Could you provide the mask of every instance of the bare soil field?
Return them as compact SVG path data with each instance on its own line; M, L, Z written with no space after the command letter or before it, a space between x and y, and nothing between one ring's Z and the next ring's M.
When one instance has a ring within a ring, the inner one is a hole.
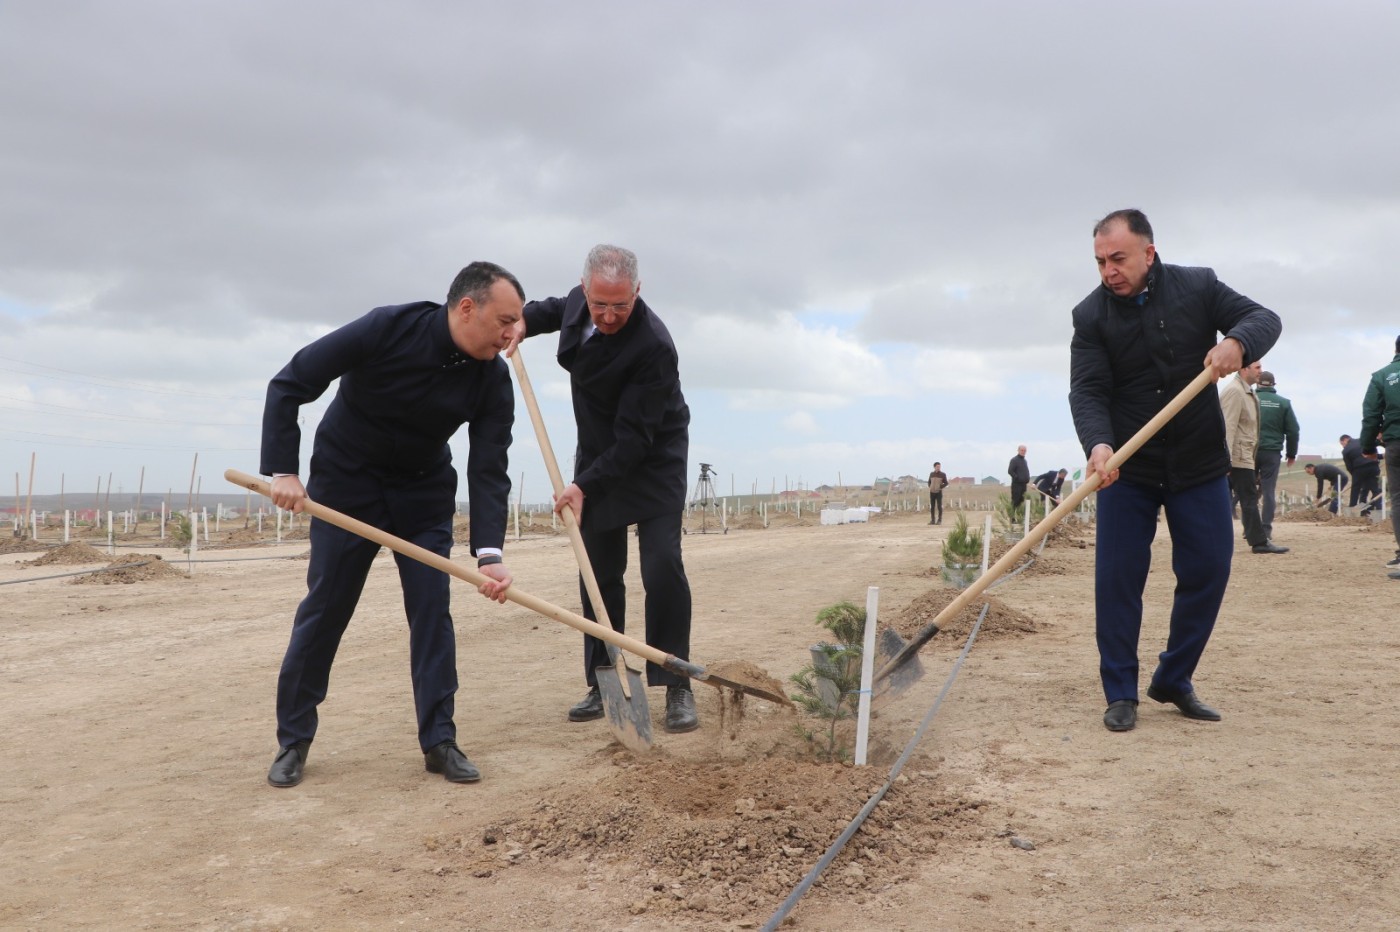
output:
M99 541L59 548L0 540L0 719L6 723L0 786L0 927L11 929L750 929L760 927L872 795L945 684L977 612L953 621L923 649L924 678L872 722L872 765L821 763L799 735L794 713L751 697L722 709L718 691L696 683L702 729L676 737L661 731L662 692L649 690L657 747L641 757L618 746L602 723L568 724L563 713L583 692L580 636L559 623L456 589L459 743L485 774L482 783L459 787L425 772L416 742L400 591L392 560L382 553L342 645L302 786L278 791L264 782L274 751L274 686L293 611L304 590L305 540L273 544L233 530L190 562L180 552L129 539L114 559ZM1400 586L1381 569L1395 546L1387 528L1309 517L1277 522L1275 537L1291 554L1255 556L1240 541L1226 605L1195 682L1203 698L1223 711L1223 723L1188 722L1173 707L1144 702L1135 732L1106 732L1093 631L1093 527L1066 526L1030 567L990 592L991 611L931 727L893 788L787 921L797 929L1392 929L1400 925L1400 825L1394 775L1400 716L1391 700L1400 654L1394 607ZM807 661L818 609L880 587L880 621L912 634L953 597L934 571L953 513L935 528L918 512L877 516L868 524L821 527L814 516L774 516L769 526L686 536L684 552L695 595L693 658L704 665L747 660L785 681ZM578 606L569 542L544 530L506 546L517 586L570 609ZM1164 524L1154 553L1141 652L1145 679L1163 645L1173 579ZM121 572L72 576L118 558Z

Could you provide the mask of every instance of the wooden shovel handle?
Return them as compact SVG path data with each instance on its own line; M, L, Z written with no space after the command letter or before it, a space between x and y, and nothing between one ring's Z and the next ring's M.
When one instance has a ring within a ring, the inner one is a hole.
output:
M992 566L922 628L897 655L889 660L876 675L877 682L905 662L938 631L941 623L956 616L1011 568L1092 492L1100 486L1101 478L1098 473L1091 473L1044 518ZM1106 469L1110 472L1120 467L1194 398L1206 386L1215 380L1213 370L1207 367L1108 459Z
M525 401L556 497L563 493L565 486L524 362L518 344L511 358L522 396ZM584 585L600 624L612 627L583 541L577 518L570 507L565 507L560 513L574 551Z
M548 618L562 623L683 675L704 679L706 674L703 668L650 646L516 588L512 586L505 591L507 599ZM313 516L479 587L493 580L476 570L448 559L378 528L308 499L303 499L303 511ZM224 474L227 481L271 498L269 483L235 469L227 469Z

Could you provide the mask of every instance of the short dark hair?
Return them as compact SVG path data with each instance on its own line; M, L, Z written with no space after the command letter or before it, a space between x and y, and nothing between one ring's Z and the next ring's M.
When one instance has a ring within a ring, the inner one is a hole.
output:
M1093 236L1097 237L1116 221L1121 221L1126 224L1130 232L1143 237L1150 243L1154 243L1154 235L1151 225L1146 216L1141 210L1130 208L1113 211L1094 224Z
M1352 439L1350 435L1345 433L1340 435L1339 442L1347 442Z
M454 279L448 291L445 304L449 308L455 307L464 297L469 297L478 305L485 303L492 287L496 282L503 279L509 282L523 301L526 296L517 278L511 273L498 264L484 261L476 261L463 268Z
M934 466L936 467L941 466L941 462L937 461L935 461Z
M1304 471L1315 469L1315 464L1311 463L1304 464Z

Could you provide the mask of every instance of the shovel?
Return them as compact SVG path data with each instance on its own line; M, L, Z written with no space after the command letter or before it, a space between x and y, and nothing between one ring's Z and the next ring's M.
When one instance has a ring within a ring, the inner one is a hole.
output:
M596 680L609 727L619 742L637 754L649 750L652 744L651 723L641 674L627 666L619 648L609 643L607 649L611 664L595 667ZM529 411L540 449L556 495L562 494L565 486L518 345L511 358L521 392ZM612 627L572 508L566 507L560 512L574 551L583 583L600 625Z
M618 647L681 675L721 688L773 702L791 708L793 703L781 692L781 685L756 676L744 682L712 672L700 664L679 658L511 586L506 591L506 598L530 610ZM304 512L458 578L478 587L495 581L475 569L455 562L373 526L308 499L302 501ZM263 480L234 469L227 469L224 474L227 481L270 498L270 485Z
M1022 558L1086 497L1100 486L1101 476L1092 472L1082 483L992 566L896 651L875 675L874 691L892 697L907 688L917 677L910 678L902 669L916 658L918 651L938 630L939 623L955 617ZM1205 387L1215 381L1213 370L1206 368L1130 439L1109 458L1106 467L1109 472L1119 468Z

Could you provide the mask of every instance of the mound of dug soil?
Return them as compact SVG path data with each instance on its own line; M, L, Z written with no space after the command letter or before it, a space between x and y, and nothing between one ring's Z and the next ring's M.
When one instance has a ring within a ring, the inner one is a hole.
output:
M49 545L26 537L2 536L0 540L0 553L18 553L40 551L48 549Z
M25 566L60 565L75 565L107 562L109 556L86 543L80 542L71 542L51 549L35 559L24 561Z
M516 864L562 862L583 873L623 886L628 912L664 922L666 916L687 913L720 920L759 915L776 907L819 859L883 781L883 774L870 769L773 759L718 765L655 757L619 760L619 768L586 793L559 793L538 802L528 814L503 819L477 839L436 835L425 840L430 849L459 850L472 876L485 879ZM808 895L862 898L905 880L938 850L941 839L970 832L984 804L955 797L926 770L900 779Z
M1018 637L1037 632L1038 626L1032 618L1006 605L995 597L984 593L956 616L940 625L939 637L960 646L975 623L984 603L991 604L979 633L979 640ZM916 598L889 619L891 625L901 636L908 638L932 620L960 594L960 590L944 586L935 588Z
M92 573L75 577L69 581L73 584L100 584L107 585L115 583L129 584L142 581L170 578L189 579L188 574L167 564L161 556L152 554L128 554L108 564L108 571Z
M1274 521L1279 521L1287 523L1308 523L1308 525L1321 525L1325 523L1329 525L1335 525L1339 528L1361 528L1372 523L1371 519L1358 515L1344 516L1332 514L1325 508L1299 508L1298 511L1291 511L1274 515Z

